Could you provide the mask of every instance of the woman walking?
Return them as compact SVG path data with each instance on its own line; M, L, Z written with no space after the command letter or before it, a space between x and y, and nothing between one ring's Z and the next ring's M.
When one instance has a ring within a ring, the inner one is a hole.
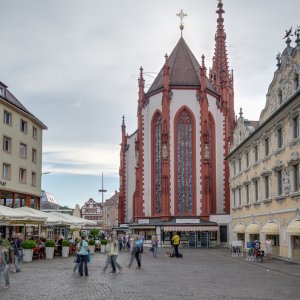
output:
M115 237L113 237L111 243L111 248L109 253L107 256L107 260L102 272L105 273L109 265L111 265L112 269L111 273L116 273L116 268L118 268L120 273L122 270L122 268L117 261L118 253L119 255L118 239Z
M80 257L79 272L80 276L83 276L83 264L84 266L84 270L85 276L89 276L88 271L88 254L89 248L88 244L87 239L86 237L82 237L82 242L81 240L80 247L81 247L79 253L78 253Z
M3 241L4 240L0 239L0 276L2 272L3 273L5 284L4 288L9 288L9 271L10 267L9 262L9 253L8 248L4 246Z
M157 254L158 246L158 237L155 235L153 235L151 240L151 244L153 256L153 258L156 258Z

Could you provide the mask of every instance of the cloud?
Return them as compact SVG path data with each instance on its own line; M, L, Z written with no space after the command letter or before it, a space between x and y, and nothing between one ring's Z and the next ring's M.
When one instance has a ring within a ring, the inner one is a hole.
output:
M119 159L119 147L113 144L88 143L84 145L73 143L75 144L69 145L60 144L54 145L47 145L44 147L43 158L43 171L58 174L98 175L102 172L109 176L113 177L118 176Z

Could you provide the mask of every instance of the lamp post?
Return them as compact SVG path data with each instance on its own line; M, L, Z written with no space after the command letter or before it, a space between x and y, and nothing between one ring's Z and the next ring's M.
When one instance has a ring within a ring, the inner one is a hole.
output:
M103 183L103 171L102 173L102 185L101 189L97 190L101 193L102 193L102 202L103 204L104 197L104 193L108 191L105 189L104 190Z

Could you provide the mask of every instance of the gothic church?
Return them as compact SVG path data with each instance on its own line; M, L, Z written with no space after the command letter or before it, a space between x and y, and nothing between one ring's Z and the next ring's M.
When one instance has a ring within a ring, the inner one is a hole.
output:
M149 89L145 92L145 81L142 67L138 81L137 130L131 134L126 133L125 117L122 123L122 138L120 156L119 224L129 224L133 229L141 230L145 235L148 228L160 236L169 231L194 232L215 232L218 240L227 242L227 229L230 219L229 167L225 159L232 141L235 124L234 99L233 72L229 70L226 46L226 36L224 28L223 3L219 0L217 8L217 30L215 36L215 50L211 68L207 71L204 55L199 63L182 36L169 56L165 55L165 63ZM184 15L182 11L179 15L182 19ZM179 29L183 30L183 23Z

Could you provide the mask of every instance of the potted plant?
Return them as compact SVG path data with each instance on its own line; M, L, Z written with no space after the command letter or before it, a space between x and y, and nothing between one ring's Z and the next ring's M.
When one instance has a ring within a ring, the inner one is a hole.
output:
M107 240L101 240L101 253L105 253L106 250Z
M95 248L95 240L92 240L92 239L88 241L88 243L90 250L90 254L94 254Z
M69 240L63 240L62 243L62 257L66 257L64 258L68 257L69 254L70 242Z
M46 254L46 259L53 259L54 256L55 242L54 240L48 240L45 242Z
M36 246L36 242L32 240L25 240L23 243L22 248L23 246L23 261L26 262L31 262L33 257L33 250L35 247Z

